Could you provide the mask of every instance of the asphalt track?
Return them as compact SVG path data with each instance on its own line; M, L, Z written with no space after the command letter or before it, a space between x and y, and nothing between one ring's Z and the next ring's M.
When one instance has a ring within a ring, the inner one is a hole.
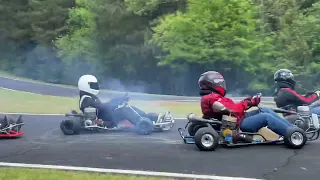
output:
M23 138L8 140L2 139L0 145L0 161L2 162L78 166L119 169L159 171L182 173L204 174L209 175L239 177L266 179L286 180L297 179L318 179L318 171L320 168L320 152L319 154L320 145L319 141L310 142L301 150L286 149L283 145L268 145L226 149L222 148L218 149L214 152L199 152L197 148L193 145L184 145L177 131L177 127L184 127L186 122L182 120L178 121L172 132L162 133L155 133L150 136L140 136L130 132L85 133L75 136L64 136L59 129L59 124L63 117L61 116L29 116L24 116L25 125L22 129L26 132ZM0 82L2 87L42 94L55 93L50 95L73 96L74 92L58 87L50 87L27 82L25 84L14 80L4 81L1 77Z
M213 152L199 152L195 145L184 145L177 131L177 127L184 127L185 121L179 120L174 128L171 132L159 133L154 133L150 136L145 136L137 135L131 132L114 132L92 133L84 133L74 136L67 136L63 135L59 128L59 124L63 117L61 116L24 116L25 124L23 128L25 132L25 136L21 138L12 140L2 139L0 146L0 160L1 162L77 166L93 167L98 168L122 169L156 171L213 175L220 176L243 177L249 178L290 180L295 179L317 179L320 166L319 142L310 142L301 150L293 150L285 148L283 145L267 145L236 148L220 148ZM17 115L10 115L12 117L16 119Z

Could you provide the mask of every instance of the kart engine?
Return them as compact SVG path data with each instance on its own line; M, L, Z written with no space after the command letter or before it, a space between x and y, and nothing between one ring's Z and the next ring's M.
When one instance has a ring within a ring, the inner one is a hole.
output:
M83 123L87 126L90 126L94 124L94 122L97 118L97 109L95 108L88 107L90 108L85 108L84 111L85 122Z
M237 118L231 116L223 115L222 118L222 123L221 128L222 130L226 129L235 130L237 126L236 125Z
M297 112L300 116L304 118L308 118L311 117L311 112L309 106L298 106L297 108Z
M310 108L309 106L298 106L297 109L298 114L310 125L308 126L314 128L318 129L319 128L319 124L320 124L318 115L316 114L311 113Z
M222 118L221 122L222 122L221 126L221 130L222 134L221 134L225 139L226 137L226 141L231 141L232 139L232 137L235 132L237 125L236 126L237 118L231 116L223 115Z

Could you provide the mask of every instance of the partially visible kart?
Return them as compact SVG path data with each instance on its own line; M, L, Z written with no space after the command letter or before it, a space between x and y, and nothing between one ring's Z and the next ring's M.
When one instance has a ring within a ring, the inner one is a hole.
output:
M236 117L231 116L233 112L225 107L222 103L216 102L214 106L215 111L218 112L223 113L222 119L206 119L199 117L192 113L187 116L188 122L185 128L179 128L178 130L185 144L196 144L199 150L204 151L211 151L215 150L219 146L229 147L240 146L244 146L260 144L285 144L288 148L299 149L303 147L308 139L307 134L314 133L313 131L306 132L297 126L290 131L283 137L279 137L279 139L269 140L260 133L256 133L242 132L236 124ZM315 132L319 132L319 126L312 126L315 128ZM261 97L260 92L257 96ZM316 124L318 122L312 122ZM261 108L258 106L259 110ZM185 132L188 131L188 134ZM258 137L260 138L253 138Z
M311 108L320 106L320 100L319 100L309 105L296 106L294 105L288 105L284 107L278 108L272 108L275 112L283 114L284 118L286 119L293 124L297 125L299 127L307 132L308 132L308 139L309 141L318 139L320 134L319 130L320 126L320 119L319 115L312 113L311 112Z
M174 126L175 122L174 118L172 117L170 112L166 112L165 114L162 114L161 121L151 121L148 117L143 117L128 104L129 98L117 98L110 101L116 102L117 107L115 110L126 107L131 109L139 118L139 120L136 125L130 124L123 127L120 124L121 120L115 127L109 127L105 126L102 120L98 119L97 114L97 110L94 108L85 108L84 113L79 113L74 110L64 116L68 117L60 123L60 128L65 135L72 135L79 134L81 130L94 131L105 131L131 129L135 130L139 134L144 135L148 135L155 131L166 131L170 130ZM124 97L129 96L127 92ZM124 119L123 121L129 122Z
M21 131L21 127L25 124L24 123L22 120L22 116L20 115L18 119L15 121L11 119L9 120L5 115L3 119L0 119L0 138L13 138L20 137L25 133Z

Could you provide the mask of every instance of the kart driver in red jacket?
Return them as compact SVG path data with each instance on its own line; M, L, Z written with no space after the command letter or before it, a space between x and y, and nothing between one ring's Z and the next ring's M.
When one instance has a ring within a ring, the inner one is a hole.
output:
M296 126L286 120L277 115L272 109L268 108L261 108L261 111L257 110L254 110L246 113L245 111L249 108L253 106L257 106L260 101L260 97L252 98L247 98L237 103L233 102L230 98L225 97L226 93L226 84L224 79L222 75L215 71L207 71L201 75L198 82L200 89L201 103L201 107L203 115L203 118L209 119L210 118L214 118L221 119L222 114L217 114L213 109L213 104L218 101L222 104L228 109L233 111L237 117L237 123L239 126L241 131L255 133L260 129L267 126L274 132L281 136L284 136L289 128L292 128Z
M296 107L299 106L305 105L309 105L313 103L318 100L319 100L320 95L320 91L319 90L305 95L298 94L295 90L295 86L296 82L293 75L291 71L287 69L280 69L275 72L274 76L274 80L276 84L276 88L275 93L274 100L278 108L284 107L285 106L292 105ZM316 107L311 107L311 112L320 115L320 106L314 106Z

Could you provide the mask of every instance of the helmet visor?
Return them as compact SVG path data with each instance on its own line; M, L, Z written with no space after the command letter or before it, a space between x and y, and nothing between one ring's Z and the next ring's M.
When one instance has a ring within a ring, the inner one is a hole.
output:
M88 83L90 87L90 88L95 90L99 90L99 83L97 82L90 82Z
M220 78L215 78L213 81L215 82L213 83L222 87L226 90L226 84L224 79Z

